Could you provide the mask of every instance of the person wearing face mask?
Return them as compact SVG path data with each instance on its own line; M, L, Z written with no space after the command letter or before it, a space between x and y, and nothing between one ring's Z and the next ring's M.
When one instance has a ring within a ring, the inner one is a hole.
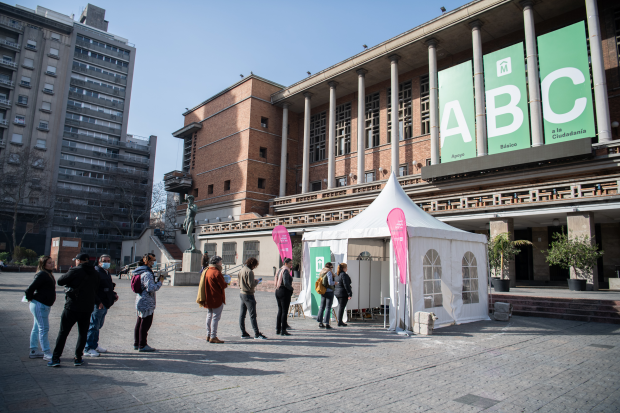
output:
M142 258L139 266L133 272L134 276L140 275L141 293L136 295L136 299L137 321L134 330L134 349L143 352L152 352L156 350L147 344L147 339L148 333L153 321L154 311L156 307L156 292L161 288L164 276L160 275L156 282L152 268L157 264L155 255L151 253L147 253Z
M99 337L99 331L103 326L108 309L118 300L118 296L114 291L115 283L111 281L113 280L109 271L111 259L109 255L103 254L99 259L99 263L95 268L100 278L99 288L97 294L101 302L95 306L91 315L85 351L84 355L92 357L98 357L100 353L104 353L108 350L98 345Z
M217 338L217 330L225 302L225 290L228 285L222 274L222 258L218 256L213 256L210 260L207 268L202 275L196 302L202 307L207 309L206 325L207 339L208 343L215 343L220 344L225 342Z

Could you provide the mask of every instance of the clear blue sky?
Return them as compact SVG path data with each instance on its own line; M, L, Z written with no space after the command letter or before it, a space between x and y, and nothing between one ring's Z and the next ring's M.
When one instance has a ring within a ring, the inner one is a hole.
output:
M93 4L105 9L110 32L126 38L136 45L137 51L128 132L142 136L157 135L158 141L155 169L155 182L162 180L164 173L181 167L180 141L170 134L183 126L183 112L238 81L241 73L248 76L251 72L283 85L290 85L306 77L306 71L317 72L362 51L364 43L370 47L441 15L441 5L449 11L466 4L466 0L353 1L349 0L313 1L198 1L90 0ZM17 4L34 9L39 5L67 15L74 13L77 19L88 0L24 0Z

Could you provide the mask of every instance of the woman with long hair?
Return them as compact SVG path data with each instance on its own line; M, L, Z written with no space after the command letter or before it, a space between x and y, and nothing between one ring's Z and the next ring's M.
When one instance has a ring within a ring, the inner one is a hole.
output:
M202 255L201 262L201 268L202 266L201 272L202 272L208 267L209 263L209 256L206 252Z
M320 328L331 329L330 322L335 287L333 273L333 263L328 262L319 274L319 278L322 278L326 287L326 291L321 297L321 301L317 318Z
M136 295L136 299L137 321L134 330L134 349L143 352L151 352L156 350L147 344L148 331L151 327L156 306L156 292L161 288L164 276L161 274L156 282L152 268L157 263L155 254L147 253L142 258L138 267L134 270L133 275L140 275L141 293Z
M287 319L293 290L291 270L293 265L292 259L286 258L283 265L277 273L275 281L275 293L278 306L278 311L276 325L276 334L284 336L291 335L287 331Z
M338 301L338 326L347 326L347 324L343 322L343 316L348 300L352 298L351 280L347 272L347 263L340 263L338 266L335 280L335 287L334 294Z
M29 302L30 310L34 317L34 323L30 338L30 358L43 358L46 360L52 360L52 354L50 347L48 336L49 330L49 314L56 299L56 281L53 275L54 261L48 256L42 256L39 260L36 274L33 281L25 291L26 298ZM37 351L40 344L42 352Z

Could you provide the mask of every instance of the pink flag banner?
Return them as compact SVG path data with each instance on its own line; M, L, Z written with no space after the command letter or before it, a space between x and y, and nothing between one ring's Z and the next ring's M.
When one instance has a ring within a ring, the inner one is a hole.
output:
M289 234L287 230L284 226L280 225L275 227L272 233L273 240L276 244L281 258L283 262L285 258L293 258L292 253L292 245L291 240Z
M406 284L407 276L408 237L407 230L406 220L404 212L399 208L393 208L388 215L387 220L388 227L390 231L393 246L400 275L400 280L401 284Z

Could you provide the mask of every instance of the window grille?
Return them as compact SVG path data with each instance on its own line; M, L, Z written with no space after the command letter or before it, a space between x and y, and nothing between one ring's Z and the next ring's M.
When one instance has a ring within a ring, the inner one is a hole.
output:
M311 182L311 190L312 192L317 191L321 191L322 189L322 181L313 181L315 182Z
M421 135L430 134L430 101L429 76L425 75L420 77L420 105L421 127Z
M336 155L342 155L349 154L351 151L351 102L336 106Z
M234 265L236 262L236 242L230 242L228 243L223 243L222 250L222 259L223 264L228 265Z
M399 103L398 132L399 140L408 139L412 137L412 109L411 105L412 93L412 84L410 80L399 84L399 97L398 95ZM388 96L388 143L391 143L391 88L388 88L387 94Z
M462 262L462 269L463 283L462 292L463 304L475 304L479 303L478 283L477 262L473 253L468 251L463 257Z
M424 300L425 308L441 307L442 303L441 280L442 272L440 256L436 250L430 248L427 252L423 260L424 286Z
M379 146L380 142L380 127L379 123L380 117L379 92L365 96L365 135L366 143L365 147L368 148Z
M208 254L209 258L213 257L213 256L217 255L217 244L215 243L208 243L204 244L204 252Z
M243 248L243 263L245 263L249 258L253 257L260 261L259 252L260 242L258 241L244 241Z
M311 116L310 121L310 158L311 162L317 162L325 159L325 150L326 128L326 111L318 114Z

